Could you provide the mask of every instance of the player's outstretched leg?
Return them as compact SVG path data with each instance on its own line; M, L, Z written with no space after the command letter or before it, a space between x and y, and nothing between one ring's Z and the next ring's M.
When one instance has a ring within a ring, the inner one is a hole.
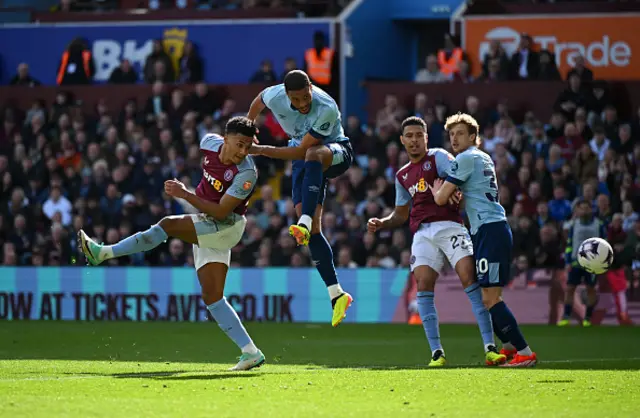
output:
M494 339L494 333L491 316L483 303L481 289L475 278L475 261L472 255L461 258L455 265L455 269L463 285L465 292L469 299L477 322L480 330L485 352L485 364L491 366L497 365L505 363L507 359L506 355L502 353L498 353Z
M109 259L148 251L156 247L165 241L170 237L175 237L193 245L197 243L197 237L193 222L190 216L169 216L164 218L158 223L145 231L139 232L120 241L113 245L101 245L90 239L86 233L81 229L78 233L78 239L80 248L87 260L92 265L97 265Z
M229 370L236 371L242 371L261 366L265 361L265 356L256 346L248 334L236 312L223 295L224 287L228 266L221 262L210 262L199 268L197 272L202 291L202 298L212 316L222 330L240 349L242 353L237 364ZM198 249L194 247L195 251L208 252L215 255L220 251L208 249ZM204 254L199 254L200 259Z
M435 283L439 274L435 270L425 264L414 268L413 275L417 284L417 300L418 310L428 342L432 353L432 357L428 367L443 367L446 363L446 359L439 332L439 322L434 297Z

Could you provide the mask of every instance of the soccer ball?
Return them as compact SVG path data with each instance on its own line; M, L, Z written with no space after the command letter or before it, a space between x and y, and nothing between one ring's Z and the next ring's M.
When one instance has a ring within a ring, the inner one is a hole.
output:
M595 237L586 239L582 242L578 250L577 257L579 265L591 274L603 274L610 268L613 261L613 250L609 243L603 239Z

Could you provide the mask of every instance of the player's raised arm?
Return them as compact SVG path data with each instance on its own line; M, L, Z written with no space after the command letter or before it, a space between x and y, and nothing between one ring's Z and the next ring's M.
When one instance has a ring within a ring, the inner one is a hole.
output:
M412 198L410 194L402 184L401 184L396 177L395 185L396 191L396 202L395 207L391 214L381 219L375 218L368 219L367 227L369 232L375 232L382 229L394 229L404 224L410 216L410 203Z
M266 108L272 109L272 101L277 100L278 96L285 94L284 89L282 83L277 85L271 86L266 88L257 95L252 102L249 110L246 117L255 123L255 120L262 111Z
M449 174L444 182L438 178L430 188L434 197L435 203L440 206L446 205L459 186L463 185L473 172L473 158L470 154L460 153L451 164L449 170Z
M250 108L247 114L247 118L254 122L260 113L267 107L263 99L263 95L264 91L262 91L255 97L250 106Z

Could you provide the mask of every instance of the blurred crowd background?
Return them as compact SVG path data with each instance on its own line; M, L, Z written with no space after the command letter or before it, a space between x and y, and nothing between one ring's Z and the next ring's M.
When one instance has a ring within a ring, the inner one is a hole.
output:
M394 208L394 173L409 160L399 140L401 120L412 114L427 120L430 146L450 149L443 123L449 114L463 110L480 122L483 148L495 160L500 188L500 200L508 212L515 243L514 276L533 268L563 270L565 234L573 219L573 203L580 197L592 202L593 214L607 224L608 238L616 252L616 267L633 265L632 286L637 288L640 268L640 176L640 108L629 118L621 118L607 81L597 79L581 57L565 75L559 72L552 52L535 49L531 38L523 34L518 50L510 56L496 39L482 60L482 75L472 77L467 55L454 35L443 34L444 43L425 56L425 66L415 73L415 83L457 83L462 90L465 84L528 80L563 81L567 86L556 99L549 119L530 111L515 113L506 100L491 105L470 94L461 108L448 103L447 98L418 93L409 107L402 98L388 94L382 107L363 120L354 115L343 115L344 126L357 154L356 163L345 175L329 183L322 229L333 246L337 267L409 267L411 236L407 228L370 235L365 229L367 218L385 216ZM177 177L194 190L201 178L199 139L208 132L221 133L227 120L248 111L202 81L202 66L213 64L198 54L198 46L188 42L176 69L161 41L157 41L140 75L124 60L112 74L108 83L147 83L149 95L143 107L132 99L121 108L110 108L104 100L90 110L65 87L91 83L95 65L84 55L88 48L79 41L70 45L67 60L59 63L58 92L54 102L39 100L22 107L0 100L0 257L3 265L84 265L76 246L75 233L81 228L108 245L150 226L166 215L195 212L186 202L172 200L163 194L163 180ZM234 266L310 266L307 249L296 247L286 228L296 219L291 199L291 164L259 158L260 183L250 207L245 238L233 251ZM107 261L113 265L193 265L191 247L174 238L152 252ZM199 8L271 7L290 3L304 14L319 15L335 14L349 2L208 0L196 2ZM265 113L259 118L260 142L284 147L288 139L271 114ZM284 74L276 74L268 58L247 83L278 84ZM11 84L36 87L41 83L29 75L29 63L21 63ZM85 10L87 3L110 8L115 2L78 2L62 0L59 11ZM286 62L284 70L313 67L304 51ZM317 82L333 93L336 82L336 60L329 59L333 77ZM321 51L329 45L320 33L308 45ZM151 2L150 7L181 7L182 2ZM68 72L66 67L76 60L85 71Z

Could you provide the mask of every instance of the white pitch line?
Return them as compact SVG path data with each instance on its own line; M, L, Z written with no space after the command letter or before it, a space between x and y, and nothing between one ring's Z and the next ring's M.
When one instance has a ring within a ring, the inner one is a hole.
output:
M137 373L133 372L128 377L126 372L116 376L108 375L81 375L56 377L56 376L29 377L21 378L0 378L0 382L41 381L59 381L68 380L91 379L117 378L124 379L137 379L153 377L161 377L170 376L172 372L169 371L165 372L159 372ZM374 366L370 368L366 367L340 368L336 367L328 368L321 367L303 370L297 368L293 369L276 369L275 372L296 374L313 373L325 371L351 370L366 371L364 370L379 371L393 371L404 370L401 366L395 369L382 366L378 369ZM592 363L603 363L623 361L635 361L640 360L640 357L633 357L629 358L613 358L591 359L574 359L543 361L539 363L543 365L550 364ZM225 373L225 370L211 370L209 371L184 371L174 373L178 375L192 374L196 375L200 374ZM482 366L481 362L473 364L453 364L438 370L445 370L448 368L473 367ZM251 373L262 374L270 374L269 367L269 362L260 369L250 371ZM407 370L422 370L416 368ZM275 366L279 366L276 362ZM424 370L427 370L426 365Z

